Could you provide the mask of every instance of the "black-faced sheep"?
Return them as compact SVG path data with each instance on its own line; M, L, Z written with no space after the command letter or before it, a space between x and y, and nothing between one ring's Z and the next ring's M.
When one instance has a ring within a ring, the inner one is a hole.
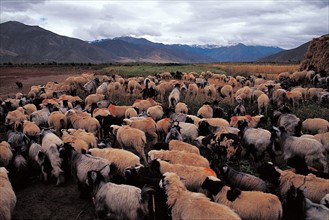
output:
M228 219L232 220L241 218L233 211L226 206L216 203L210 201L204 194L191 192L187 190L180 178L177 174L170 172L164 173L164 180L159 184L165 189L167 196L167 203L171 209L171 214L173 219Z
M129 219L133 220L142 219L148 217L149 213L148 204L151 197L150 193L154 191L154 190L148 187L144 187L142 190L134 186L126 185L123 184L119 185L110 182L106 183L101 173L96 171L88 171L88 177L86 182L90 189L94 198L94 202L96 211L98 218L123 219Z
M100 172L106 182L109 182L114 172L115 166L111 164L108 160L98 157L87 154L82 154L75 151L70 144L65 144L64 146L70 166L69 167L76 182L81 196L86 196L87 188L86 182L87 178L87 173L92 170Z
M241 129L243 135L242 137L244 144L245 149L246 147L246 156L248 156L251 152L253 156L255 161L259 161L258 160L263 158L266 150L270 156L272 161L275 162L276 160L275 156L276 156L273 150L273 142L271 132L265 129L259 128L248 128L244 129Z
M0 203L0 219L9 220L11 219L14 209L16 205L16 196L8 177L8 172L5 167L0 167L0 192L1 196Z
M329 180L321 178L319 178L312 174L308 174L307 176L296 174L289 170L285 170L283 171L275 167L270 163L266 163L261 166L258 169L261 178L268 181L274 185L279 187L280 195L283 199L286 197L287 193L292 183L295 186L300 186L302 185L306 187L305 197L311 200L312 202L319 203L324 196L329 193Z
M232 209L243 219L267 219L280 220L283 212L281 203L278 197L270 193L259 192L255 191L240 191L239 189L226 186L225 184L218 179L214 177L207 177L203 183L202 188L210 192L214 201L221 204L225 205Z
M283 127L278 127L280 128L273 127L272 135L272 139L283 149L284 159L286 160L294 156L298 156L303 158L305 157L306 162L309 166L318 168L324 172L328 172L328 166L326 158L324 154L325 150L321 143L314 139L290 136L287 132Z
M158 159L164 160L169 162L173 164L180 164L194 166L205 167L209 167L209 161L205 158L200 155L192 153L182 151L172 150L152 150L148 152L148 155L151 160Z
M121 147L122 148L126 148L124 149L131 147L137 151L139 155L143 158L143 162L146 163L147 161L144 150L146 143L146 137L144 132L136 128L133 128L129 126L122 126L112 125L111 128L112 128L112 132L116 137L117 140Z
M36 143L32 143L29 150L29 157L31 162L32 160L32 164L36 166L38 170L38 174L40 175L40 179L46 181L44 182L48 182L49 178L51 177L51 173L52 169L50 160L49 159L45 154L42 149L41 145L40 145Z

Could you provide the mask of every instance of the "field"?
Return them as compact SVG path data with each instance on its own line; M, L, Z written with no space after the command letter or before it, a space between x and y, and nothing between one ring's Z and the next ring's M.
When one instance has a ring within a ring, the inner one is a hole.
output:
M195 65L161 64L156 65L148 64L117 64L97 66L81 66L75 65L55 66L51 65L45 66L4 66L0 67L0 96L3 100L8 97L14 97L17 92L27 93L32 85L39 85L45 84L49 81L53 81L62 82L69 76L81 74L83 72L93 72L97 74L119 74L125 77L138 75L139 76L153 75L160 72L170 71L178 71L187 72L194 71L199 73L208 70L217 73L224 73L228 75L237 75L260 74L264 75L269 79L276 79L278 74L282 72L288 71L292 72L298 70L298 65L291 65L239 64L228 64L193 64ZM14 212L13 219L95 219L94 207L91 201L79 198L79 193L75 184L72 180L60 187L55 187L54 184L46 185L37 181L30 184L25 188L16 191L17 199L17 204ZM302 120L308 117L322 117L329 120L329 110L328 106L319 107L316 103L311 102L302 108L292 109ZM205 100L205 97L199 97L195 100L188 99L184 100L190 108L194 115ZM253 173L253 168L246 160L242 160L239 164L240 170ZM112 100L122 104L131 104L132 99L120 97L120 101L116 100L117 96ZM5 140L5 130L3 124L0 124L0 141ZM251 106L246 109L252 115L257 113L255 106ZM18 89L15 82L20 80L24 85L22 89ZM222 108L227 109L234 107L223 103Z

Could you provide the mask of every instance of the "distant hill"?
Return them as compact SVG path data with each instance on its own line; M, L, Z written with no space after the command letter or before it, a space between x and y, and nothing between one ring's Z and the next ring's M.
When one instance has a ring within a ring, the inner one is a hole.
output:
M309 48L310 42L307 42L296 48L279 52L266 57L259 60L261 62L292 62L297 63L301 62L302 59L303 61L304 56L306 53L308 46Z
M77 39L61 36L52 32L48 31L37 26L30 26L17 22L12 21L0 24L0 56L1 62L18 62L22 63L39 62L53 62L51 61L60 62L105 62L118 60L117 56L106 50L91 45L87 42Z
M88 42L73 38L62 36L39 27L26 25L15 21L10 21L0 24L0 62L26 63L41 62L89 62L93 63L116 62L129 62L186 63L225 62L234 62L255 61L269 55L282 51L282 49L277 47L253 46L247 46L243 44L239 44L232 46L221 47L214 45L187 45L175 44L171 45L159 43L155 43L143 38L123 37L119 37L112 39L107 39Z
M216 62L244 62L255 61L266 56L279 52L284 49L276 47L256 46L247 46L241 43L236 45L232 46L219 47L214 45L205 46L195 45L183 45L179 44L167 45L159 43L153 43L145 39L141 38L123 37L115 38L131 43L146 46L150 46L163 49L167 49L172 51L173 47L176 50L188 52L190 54L197 54Z

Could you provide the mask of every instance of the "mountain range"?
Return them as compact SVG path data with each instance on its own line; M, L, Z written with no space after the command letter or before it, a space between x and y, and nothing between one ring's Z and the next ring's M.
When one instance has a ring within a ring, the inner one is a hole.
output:
M220 62L251 62L259 60L269 62L284 61L281 59L292 60L280 54L280 58L275 58L275 54L285 53L288 52L278 47L256 46L247 46L241 43L236 45L231 46L219 47L215 45L194 45L170 44L155 43L143 38L124 37L120 37L89 42L74 38L59 35L44 29L38 26L30 26L14 21L11 21L0 24L0 63L8 62L17 63L56 62L86 62L95 63L118 62L143 62L166 63L197 63ZM303 56L307 48L303 48L297 53ZM296 60L302 60L297 57Z

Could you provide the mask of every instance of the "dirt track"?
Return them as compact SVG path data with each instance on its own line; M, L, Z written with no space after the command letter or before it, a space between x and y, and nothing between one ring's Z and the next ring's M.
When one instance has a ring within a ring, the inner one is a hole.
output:
M72 179L64 185L57 188L53 182L47 185L39 181L30 182L27 186L21 189L15 190L17 201L15 209L13 214L12 219L17 220L31 219L35 220L52 219L61 219L65 220L76 219L96 219L93 203L89 200L80 198L76 183ZM14 97L17 92L21 92L26 95L32 85L40 85L45 84L49 81L63 82L68 76L79 74L85 71L84 69L72 67L47 68L19 67L0 67L0 98ZM15 83L17 81L23 82L24 87L19 90ZM0 142L6 138L3 132L0 136Z

